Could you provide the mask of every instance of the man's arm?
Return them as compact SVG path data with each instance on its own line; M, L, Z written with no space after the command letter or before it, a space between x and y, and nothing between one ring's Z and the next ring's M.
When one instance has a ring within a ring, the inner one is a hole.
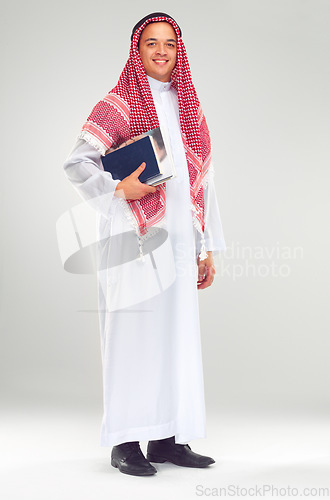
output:
M213 167L211 164L209 174L208 183L204 190L205 212L205 244L208 256L209 257L201 262L198 256L200 252L201 238L199 233L196 229L196 245L198 273L198 278L197 287L200 289L206 288L211 285L214 279L215 271L215 267L213 259L214 254L218 253L226 249L219 209L217 199L214 182L214 172Z
M140 167L129 176L122 181L114 180L109 172L104 171L101 160L101 154L98 150L83 139L79 139L64 164L65 175L82 198L94 209L107 218L110 214L113 196L129 199L138 199L150 192L154 192L156 188L140 182L138 178L144 167Z
M78 193L90 206L105 217L108 218L111 211L112 200L119 180L114 180L109 172L104 172L101 161L101 153L92 145L82 139L78 139L71 153L70 153L63 166L65 175Z

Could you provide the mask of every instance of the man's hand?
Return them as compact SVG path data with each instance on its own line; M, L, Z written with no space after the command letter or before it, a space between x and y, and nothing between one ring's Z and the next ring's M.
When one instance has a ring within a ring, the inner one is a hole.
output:
M122 198L130 200L136 200L140 199L144 196L149 193L153 193L156 191L156 187L140 182L138 178L141 173L142 173L146 166L144 161L134 172L125 178L117 184L116 189L114 193L116 197ZM144 136L140 135L124 142L118 147L120 148L130 144ZM113 148L107 151L112 153Z
M204 260L200 261L199 256L197 259L198 270L198 274L197 289L203 289L209 287L212 283L214 279L215 271L216 273L212 253L212 251L207 251L208 257Z
M145 168L146 163L144 162L131 174L118 183L114 194L118 197L127 199L136 200L141 198L149 193L153 193L156 191L156 187L145 184L140 182L138 178Z

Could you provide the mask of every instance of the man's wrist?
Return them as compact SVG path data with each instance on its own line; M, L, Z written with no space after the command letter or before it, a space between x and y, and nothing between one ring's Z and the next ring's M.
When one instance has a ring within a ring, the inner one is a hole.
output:
M124 192L122 182L121 180L117 185L115 189L114 195L117 197L123 198L124 196Z

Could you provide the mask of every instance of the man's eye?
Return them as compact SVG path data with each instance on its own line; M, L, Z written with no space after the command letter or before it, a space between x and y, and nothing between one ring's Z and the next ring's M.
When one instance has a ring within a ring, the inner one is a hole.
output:
M148 46L154 45L154 42L150 42L149 44L148 42Z

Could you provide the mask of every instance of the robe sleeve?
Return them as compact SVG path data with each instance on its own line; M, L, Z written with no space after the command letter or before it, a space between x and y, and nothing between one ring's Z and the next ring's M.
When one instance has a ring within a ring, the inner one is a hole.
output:
M64 171L66 176L80 196L93 208L107 218L109 218L111 210L111 204L117 184L121 181L114 180L109 172L104 171L101 160L101 153L92 145L82 139L78 139L72 151L69 155L64 164Z
M214 170L211 164L209 175L208 182L204 190L205 216L205 251L212 251L214 255L226 250L226 245L224 237L222 225L216 193L214 181ZM196 256L201 252L201 237L199 232L195 229L196 239Z

